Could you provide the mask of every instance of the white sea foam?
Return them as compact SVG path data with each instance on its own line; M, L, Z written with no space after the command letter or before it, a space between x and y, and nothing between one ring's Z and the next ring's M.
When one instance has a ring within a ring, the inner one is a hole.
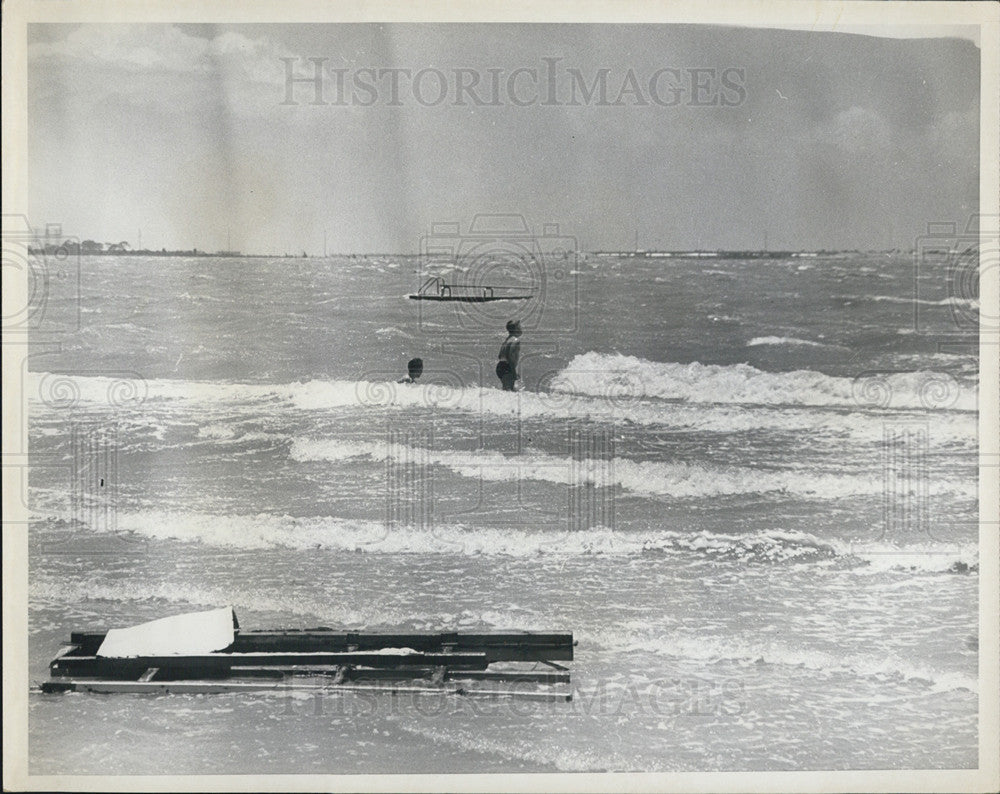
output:
M694 533L664 532L645 538L643 553L668 552L690 552L715 560L726 559L753 562L814 562L837 559L850 564L848 570L852 573L884 573L890 571L933 574L942 573L968 573L978 571L978 550L975 545L926 542L903 546L886 543L850 543L838 540L824 541L812 534L796 530L771 529L748 534L731 534L703 531Z
M849 571L866 574L892 571L909 574L971 573L978 570L978 550L972 545L921 544L910 547L895 547L888 544L848 544L841 541L824 541L811 534L795 530L772 529L746 534L665 530L650 532L627 532L601 526L582 530L469 527L459 524L413 526L327 516L301 517L273 514L223 515L200 512L151 509L118 512L115 532L156 539L205 544L214 547L249 550L282 548L342 553L482 555L518 557L599 555L608 556L644 555L654 561L658 555L681 555L695 561L771 564L843 561ZM65 517L36 514L34 520Z
M870 301L875 302L935 306L949 306L957 308L978 310L980 305L979 298L951 296L936 300L920 298L909 296L879 295L867 295L863 296L850 296L850 300Z
M208 424L199 428L198 433L198 438L217 440L234 438L236 433L236 427L232 425L222 424Z
M763 337L755 337L746 343L746 347L765 346L795 346L824 347L824 343L792 337L765 336Z
M774 493L816 499L833 499L859 495L881 494L884 489L882 470L855 474L818 474L795 470L774 470L632 460L620 457L605 459L576 459L543 453L508 456L498 452L481 450L468 452L422 448L386 442L347 442L336 439L299 439L293 441L289 457L298 461L340 461L358 457L424 466L442 466L464 477L499 482L533 480L573 486L618 487L637 495L700 498L725 495ZM965 479L936 480L927 485L931 494L948 493L971 500L977 496L976 483Z
M944 671L912 663L895 655L861 654L832 654L818 649L796 648L777 642L748 641L730 637L694 636L678 633L658 635L612 631L580 636L580 643L590 643L621 653L644 652L710 663L729 661L745 664L762 664L803 668L830 673L847 672L863 677L900 679L925 683L934 691L966 690L978 693L978 679L958 671Z
M856 378L835 377L809 370L786 372L765 372L746 364L726 365L682 364L650 361L630 356L590 352L575 357L551 382L555 391L613 398L623 401L628 398L650 398L680 400L697 403L728 403L749 405L804 406L836 406L854 408L878 408L976 411L979 392L974 384L964 383L945 373L929 371L876 373L865 373Z
M443 721L420 720L408 722L399 722L395 727L402 731L419 737L423 740L456 748L461 751L491 755L522 766L526 760L565 772L593 772L628 771L630 767L626 756L619 750L612 749L608 743L597 743L586 749L541 743L528 734L515 731L504 731L501 735L479 731L474 732L452 727ZM646 771L666 771L659 766L659 759L644 762ZM573 713L573 705L569 703L546 707L558 711Z
M397 327L388 326L378 328L373 332L377 335L383 336L387 335L407 338L408 334L403 330Z
M839 556L857 558L866 564L860 572L876 574L891 571L908 571L926 573L962 573L977 572L979 568L978 548L971 544L958 544L935 541L923 541L902 546L886 542L877 543L863 542L852 544L839 542L836 547Z
M977 387L939 372L876 374L855 380L806 371L767 373L746 365L720 366L660 363L625 356L590 353L575 357L568 366L549 380L549 390L513 392L475 386L336 380L275 384L251 384L128 377L42 373L31 373L29 397L35 409L63 411L84 407L108 408L120 415L179 409L189 414L194 404L204 415L284 404L304 411L355 410L383 411L434 410L531 420L548 418L657 425L702 432L737 432L767 430L815 433L873 441L881 440L888 415L882 409L909 408L924 417L932 409L935 421L927 423L931 441L969 443L976 439Z
M305 518L274 514L222 515L190 511L141 510L118 512L115 531L156 539L203 543L215 547L242 549L282 548L342 552L365 552L395 554L421 553L528 557L543 554L566 555L593 554L627 554L641 552L644 539L600 527L579 532L501 528L472 528L457 524L418 526L389 526L383 522L325 516Z

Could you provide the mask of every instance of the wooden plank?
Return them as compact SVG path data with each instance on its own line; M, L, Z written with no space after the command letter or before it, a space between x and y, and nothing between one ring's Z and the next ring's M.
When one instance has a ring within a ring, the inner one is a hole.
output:
M444 651L449 648L455 651L485 652L492 661L538 661L542 659L569 661L573 660L573 641L571 633L549 634L523 632L511 633L462 634L456 633L366 633L322 631L255 631L239 633L231 650L237 652L276 650L291 651L319 649L335 652L349 649L368 650L386 647L404 647L424 652Z
M376 632L348 631L326 628L313 629L293 629L237 630L237 636L242 638L255 637L279 637L284 638L307 637L343 638L353 640L378 640L381 645L384 641L411 640L429 640L441 642L513 642L552 644L571 641L572 632L501 631L493 632ZM71 632L71 644L77 645L94 642L101 643L106 636L106 632Z
M130 681L66 679L42 682L40 689L45 693L56 693L70 691L109 694L221 694L246 692L327 691L359 692L385 694L451 695L478 698L513 698L538 701L570 701L573 694L562 692L527 692L520 690L481 690L470 688L443 688L424 686L402 686L306 684L295 684L259 682L226 682L203 680L160 682L156 681Z
M523 632L497 632L475 633L442 632L370 633L325 629L238 631L233 645L226 651L237 652L305 652L312 651L345 652L353 645L360 651L391 647L405 647L424 652L443 651L446 646L452 646L455 651L485 652L492 661L537 661L544 659L559 661L573 661L573 633ZM71 643L80 646L81 655L95 655L105 637L104 633L71 632Z
M571 677L569 672L560 673L556 672L514 671L450 671L445 675L446 680L480 680L543 683L549 684L564 683L570 683Z
M533 295L491 296L448 296L424 294L411 294L407 297L414 300L419 300L453 302L467 302L476 303L491 302L505 300L527 300L533 298Z
M335 680L358 680L367 679L390 680L412 680L422 678L430 678L433 668L429 667L403 668L368 668L343 665L299 665L277 666L247 666L239 665L233 667L231 672L234 677L252 677L317 676L331 676Z
M71 691L75 691L75 683L67 679L55 679L53 680L44 681L39 685L39 689L42 693L49 694L61 693Z
M53 677L82 676L134 680L146 669L152 667L161 668L161 678L191 677L191 672L201 677L229 675L234 665L272 666L303 665L328 665L349 664L377 668L450 667L474 669L485 669L489 663L484 653L423 654L335 653L307 652L303 653L262 653L216 654L184 656L156 656L132 658L117 658L86 656L65 656L51 664L50 671Z
M41 683L42 692L51 693L70 691L109 694L217 694L262 691L278 691L284 688L282 684L265 682L226 682L199 680L162 682L154 681L76 680L69 679L62 681L48 681Z
M57 660L62 657L72 652L76 652L80 646L77 645L66 645L61 647L54 657L53 661Z
M424 678L433 679L434 668L384 669L348 667L341 665L313 665L257 666L234 665L231 670L232 676L268 677L279 678L285 675L293 676L315 675L332 676L335 684L339 681L406 679ZM452 670L447 670L444 681L477 680L554 684L571 682L570 672L526 671Z

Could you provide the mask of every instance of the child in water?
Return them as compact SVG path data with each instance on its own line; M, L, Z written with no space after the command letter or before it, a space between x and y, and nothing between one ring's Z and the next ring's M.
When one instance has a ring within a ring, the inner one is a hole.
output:
M520 343L519 339L522 333L521 327L518 321L510 320L506 325L508 336L501 347L498 356L499 360L496 369L496 373L501 382L503 391L514 391L518 375L517 369L520 352Z
M421 358L413 358L407 363L408 376L398 381L398 383L415 383L422 373L423 369L423 363Z

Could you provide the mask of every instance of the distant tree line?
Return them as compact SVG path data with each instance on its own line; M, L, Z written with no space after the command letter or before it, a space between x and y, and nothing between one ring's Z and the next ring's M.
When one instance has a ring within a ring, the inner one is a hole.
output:
M200 256L207 256L211 255L204 251L200 251L196 248L189 250L168 250L164 248L158 250L142 249L133 249L128 241L111 242L103 243L88 239L81 242L71 238L67 238L54 242L48 242L40 246L29 246L29 252L34 254L59 255L122 255L126 254L154 256L175 255Z

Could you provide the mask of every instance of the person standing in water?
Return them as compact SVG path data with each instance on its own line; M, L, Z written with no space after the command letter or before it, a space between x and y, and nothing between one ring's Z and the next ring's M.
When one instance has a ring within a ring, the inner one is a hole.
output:
M517 369L520 355L520 338L522 331L520 324L514 320L509 320L506 325L508 335L501 347L498 356L499 360L495 371L501 382L504 391L514 391L515 383L519 378Z
M407 366L408 372L408 376L396 382L400 383L407 383L411 384L416 382L423 372L423 362L421 358L414 358L409 361Z

